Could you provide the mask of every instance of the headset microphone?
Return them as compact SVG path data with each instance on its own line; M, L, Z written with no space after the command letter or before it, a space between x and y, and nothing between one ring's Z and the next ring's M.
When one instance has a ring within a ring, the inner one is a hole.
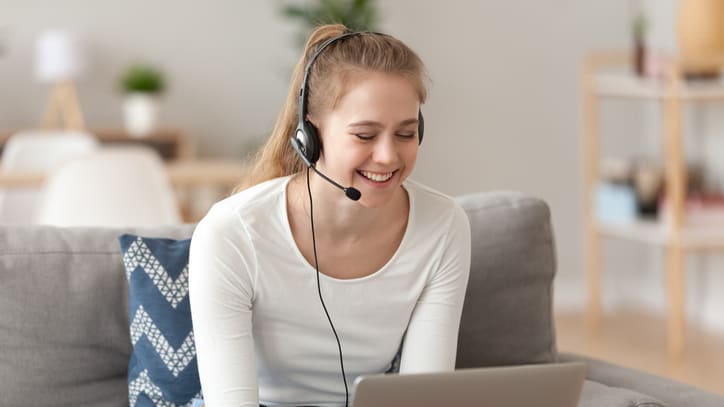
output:
M343 191L348 198L354 201L358 201L361 196L361 192L355 188L351 187L344 187L331 179L316 169L316 168L310 161L306 159L306 155L302 151L302 147L299 142L298 138L291 138L290 141L293 148L303 160L307 166L324 179L336 187Z

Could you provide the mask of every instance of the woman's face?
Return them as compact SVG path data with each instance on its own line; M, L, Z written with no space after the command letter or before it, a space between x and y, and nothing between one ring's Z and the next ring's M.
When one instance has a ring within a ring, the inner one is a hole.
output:
M321 171L343 185L352 186L361 192L360 203L367 207L380 207L388 203L414 168L418 149L418 115L420 103L417 91L403 76L373 72L354 77L353 83L347 85L346 92L339 100L335 108L316 122L323 147L317 166Z

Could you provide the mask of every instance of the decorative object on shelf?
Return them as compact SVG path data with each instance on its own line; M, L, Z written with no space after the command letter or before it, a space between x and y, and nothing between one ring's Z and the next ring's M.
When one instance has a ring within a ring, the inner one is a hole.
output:
M374 0L317 0L313 2L308 2L303 5L285 2L281 9L281 13L288 18L301 21L304 26L297 38L298 45L303 46L306 38L311 30L318 25L340 23L355 31L376 31L379 20L379 14Z
M602 181L608 183L632 185L633 175L633 164L631 160L621 158L607 157L601 159L600 176Z
M154 130L158 123L159 105L159 97L165 89L166 84L162 73L159 69L147 64L133 64L121 75L120 84L125 94L124 107L124 116L126 131L133 136L142 137Z
M596 217L599 222L612 223L617 224L634 222L637 217L637 206L636 193L632 184L633 170L631 161L622 159L606 158L601 161L600 180L595 190L595 195Z
M635 192L631 185L624 184L601 182L596 188L596 217L599 222L617 224L634 222L637 218L637 208Z
M648 59L647 54L646 34L648 27L648 19L642 10L637 11L632 20L633 53L633 58L634 72L639 76L645 76L647 72L646 64Z
M51 94L42 121L42 127L47 129L52 128L63 128L67 130L82 130L85 126L83 115L78 99L74 80L81 76L85 69L86 61L84 50L77 36L72 32L65 30L54 29L42 32L35 43L35 73L38 81L52 84Z
M686 198L685 207L685 222L687 227L709 228L716 227L724 227L724 197L720 194L700 194L692 194ZM670 207L665 199L661 203L661 218L665 224L670 223L671 219Z
M659 202L662 196L664 188L664 171L663 164L653 160L638 159L633 172L633 183L635 191L637 211L640 216L654 218L658 215Z
M720 75L721 66L724 61L724 0L681 0L679 5L678 26L678 35L679 49L682 59L683 70L687 78L698 79L709 79L716 78Z
M709 188L706 178L711 175L703 162L690 162L686 164L686 173L684 174L686 178L686 192L687 196L694 195L699 195L705 193Z

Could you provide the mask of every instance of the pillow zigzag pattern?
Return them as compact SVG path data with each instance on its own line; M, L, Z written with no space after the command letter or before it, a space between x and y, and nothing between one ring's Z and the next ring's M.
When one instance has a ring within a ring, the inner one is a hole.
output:
M190 239L180 240L149 238L126 234L119 237L129 289L130 338L133 345L133 351L128 369L129 403L131 407L152 406L173 407L192 406L195 398L201 397L201 389L198 375L195 342L190 312L188 292L188 254Z
M130 328L132 342L134 346L143 335L147 337L153 347L174 377L178 377L179 373L184 370L195 356L196 352L194 340L193 331L190 332L180 347L176 350L171 346L167 340L141 305L138 309L132 322Z

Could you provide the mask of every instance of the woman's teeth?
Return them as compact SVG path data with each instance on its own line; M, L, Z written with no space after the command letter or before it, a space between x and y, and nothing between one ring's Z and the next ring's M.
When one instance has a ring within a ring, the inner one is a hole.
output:
M394 172L384 173L383 174L364 171L360 171L358 172L366 178L376 182L384 182L388 180L393 176Z

